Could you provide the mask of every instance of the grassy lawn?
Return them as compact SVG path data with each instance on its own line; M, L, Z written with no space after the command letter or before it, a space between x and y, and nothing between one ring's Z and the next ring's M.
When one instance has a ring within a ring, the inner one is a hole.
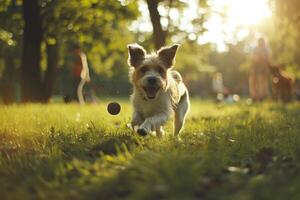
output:
M296 103L285 106L273 103L268 103L253 105L247 105L242 103L233 105L219 105L204 101L194 100L182 136L183 142L178 141L170 135L160 139L150 136L143 138L131 132L126 125L130 120L131 108L126 100L121 100L122 110L120 115L112 116L106 112L106 101L96 105L85 106L57 104L43 105L0 106L0 199L148 199L287 199L300 199L300 105ZM169 123L166 128L167 132L171 132L173 124Z

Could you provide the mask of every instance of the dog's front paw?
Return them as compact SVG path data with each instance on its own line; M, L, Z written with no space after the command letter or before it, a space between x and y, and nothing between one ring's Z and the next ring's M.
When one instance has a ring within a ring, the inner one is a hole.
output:
M145 128L138 128L137 133L141 136L147 136L145 135L149 134L149 130L148 132Z

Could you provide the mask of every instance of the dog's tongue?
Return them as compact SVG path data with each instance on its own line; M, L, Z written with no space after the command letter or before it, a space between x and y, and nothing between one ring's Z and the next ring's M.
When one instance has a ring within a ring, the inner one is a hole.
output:
M148 98L152 99L155 98L157 92L157 88L155 87L149 87L145 89L147 90L146 91Z

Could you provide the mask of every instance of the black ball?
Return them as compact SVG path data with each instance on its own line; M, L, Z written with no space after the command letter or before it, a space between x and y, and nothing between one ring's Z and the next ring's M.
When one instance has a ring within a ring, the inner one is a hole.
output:
M115 102L110 102L112 103L109 103L107 107L107 111L112 115L116 115L120 113L121 107L119 103Z

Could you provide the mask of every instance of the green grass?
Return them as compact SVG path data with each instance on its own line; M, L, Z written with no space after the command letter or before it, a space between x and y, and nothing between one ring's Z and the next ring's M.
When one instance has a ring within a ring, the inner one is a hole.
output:
M225 105L196 100L192 100L192 108L187 120L185 129L182 133L182 142L177 141L171 134L161 139L150 136L143 138L138 136L125 126L130 120L131 108L126 100L120 100L122 107L121 115L110 116L106 111L107 102L103 102L97 105L89 105L85 106L56 104L42 105L35 104L0 107L0 189L1 199L240 199L300 199L300 105L296 103L288 105L282 105L271 103L248 105L242 103L233 105ZM172 130L172 124L168 123L166 129L169 134Z

